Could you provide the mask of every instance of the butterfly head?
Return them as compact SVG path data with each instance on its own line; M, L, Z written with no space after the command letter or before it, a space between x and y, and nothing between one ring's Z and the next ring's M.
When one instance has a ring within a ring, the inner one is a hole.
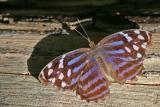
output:
M89 46L92 48L90 49L95 49L96 47L95 43L89 39L88 38Z

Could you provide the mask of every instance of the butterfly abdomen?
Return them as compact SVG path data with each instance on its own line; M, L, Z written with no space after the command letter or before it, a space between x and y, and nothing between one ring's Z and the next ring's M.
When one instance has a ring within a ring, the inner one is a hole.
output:
M114 81L111 75L113 70L112 67L112 65L111 64L106 62L103 57L102 55L97 55L95 56L94 56L99 66L100 70L102 74L102 76L103 74L105 78L111 82L112 81Z

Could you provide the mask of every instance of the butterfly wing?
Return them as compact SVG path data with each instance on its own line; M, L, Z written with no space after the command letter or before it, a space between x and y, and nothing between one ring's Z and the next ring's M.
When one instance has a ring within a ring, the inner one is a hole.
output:
M78 49L76 50L63 55L56 58L44 67L39 76L39 80L44 83L47 84L49 83L54 85L58 87L60 89L67 90L76 90L76 93L80 95L82 99L84 99L88 101L97 101L97 99L102 98L109 93L109 88L108 90L109 85L109 81L105 79L103 75L99 73L101 73L98 65L95 59L89 55L88 56L87 52L89 53L91 52L90 49L85 48L81 49Z
M79 94L82 100L83 99L89 101L97 101L99 99L103 98L107 95L109 94L109 88L110 82L101 74L99 66L95 59L95 58L91 57L93 58L90 58L88 63L84 69L83 74L81 74L80 78L77 85L77 94Z
M106 61L112 63L112 66L115 72L112 74L115 74L114 77L118 82L123 82L123 83L127 80L129 80L134 79L137 75L142 74L143 68L143 62L145 54L146 49L151 43L151 33L150 33L147 31L145 31L137 29L130 29L132 30L127 30L119 32L104 38L98 44L98 46Z
M81 48L65 54L56 58L47 64L42 70L39 75L39 80L43 83L48 84L48 83L58 87L60 89L68 90L72 90L76 85L80 75L87 63L87 61L88 57L87 52L91 50L87 48Z

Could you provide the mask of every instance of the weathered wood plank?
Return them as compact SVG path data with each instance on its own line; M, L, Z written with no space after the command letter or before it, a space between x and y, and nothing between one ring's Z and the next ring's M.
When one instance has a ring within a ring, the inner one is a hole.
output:
M0 106L9 107L13 106L18 107L26 106L41 107L71 107L69 106L76 107L100 107L98 106L107 107L129 107L127 106L134 107L159 107L160 105L160 48L159 50L160 44L160 38L159 33L153 33L153 46L148 50L147 57L144 63L146 70L144 75L148 78L143 77L139 77L138 81L129 82L123 86L113 83L111 91L111 95L110 99L97 103L92 102L88 103L84 101L80 100L80 98L76 97L75 93L69 92L64 92L58 91L54 88L50 86L44 86L40 84L38 80L31 76L27 76L19 75L24 73L29 70L28 61L36 48L36 45L43 39L47 37L45 36L36 34L32 34L28 35L29 34L22 35L22 34L6 36L0 36ZM42 53L38 58L45 57ZM54 38L58 41L58 37ZM33 61L33 68L35 63ZM65 46L69 47L70 45ZM51 50L47 50L48 52ZM43 61L44 60L38 60ZM34 66L37 67L39 66Z
M44 86L40 84L37 80L30 76L24 77L25 76L0 74L1 89L0 90L1 95L0 98L0 105L3 106L30 106L37 107L41 106L46 107L71 107L69 106L76 107L100 107L98 106L107 107L129 107L127 106L135 107L139 106L144 107L159 107L160 103L160 86L156 86L138 85L139 86L133 85L123 85L113 84L112 87L110 99L102 101L98 103L90 102L90 103L80 100L81 99L74 94L76 93L58 91L54 88L50 86Z
M46 35L32 34L15 34L17 35L12 35L6 36L0 35L0 53L18 53L27 54L31 54L31 52L32 52L35 45L43 39L46 38ZM159 38L160 33L153 33L153 45L149 50L148 54L152 54L153 53L157 55L159 55L160 53L160 48L159 50L160 44L160 36ZM53 37L55 39L60 38L62 37ZM57 44L57 41L56 42Z
M28 71L27 61L30 56L29 55L15 54L0 54L0 73L23 73L27 71ZM147 72L160 72L160 58L158 57L153 57L145 59L144 64L146 73Z
M29 59L29 56L20 54L0 54L0 73L26 73L24 72L28 71L27 64L27 62L26 64L28 57Z
M36 44L42 39L46 37L38 34L26 35L23 36L20 34L17 35L5 36L0 36L0 72L3 73L21 73L25 71L27 71L27 61L35 48ZM144 62L146 70L147 71L160 71L160 48L159 50L160 45L159 41L160 41L159 33L154 33L153 36L153 45L149 50L147 54L147 58ZM54 52L55 54L57 50L53 48L51 52L51 50L45 50L52 54L49 56L51 56L55 57ZM44 55L48 53L44 51L39 51L46 53L41 55L41 54L42 53L36 54L41 56L37 56L37 58L42 58L43 60L46 56ZM51 47L53 47L52 44ZM52 51L54 50L55 52ZM34 57L36 58L35 55ZM56 37L55 39L57 39ZM49 40L48 42L50 42ZM54 42L53 44L55 44ZM37 67L36 65L35 67ZM69 49L69 46L68 47Z
M35 34L23 34L19 33L18 35L18 33L15 35L13 34L5 36L5 35L3 36L2 34L0 37L0 52L1 54L10 53L15 53L27 55L25 54L31 54L35 45L43 38L44 38L44 36L37 34L39 33Z
M19 22L15 24L9 24L11 25L4 24L0 26L1 31L2 30L5 30L9 29L21 31L37 31L41 32L48 31L53 31L57 29L62 28L62 24L58 23L51 23L47 22L49 23L39 22L35 23L37 22Z

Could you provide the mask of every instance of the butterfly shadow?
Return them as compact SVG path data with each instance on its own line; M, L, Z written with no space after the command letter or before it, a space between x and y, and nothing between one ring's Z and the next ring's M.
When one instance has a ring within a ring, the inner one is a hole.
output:
M38 76L40 72L43 68L46 65L52 60L56 57L70 51L80 48L89 47L87 41L74 31L70 31L68 28L67 30L69 34L70 35L65 35L60 33L58 34L49 34L47 35L34 46L33 51L31 55L27 61L28 69L28 70L33 77L38 78ZM91 39L96 43L104 37L117 31L119 31L125 29L133 28L137 28L137 27L136 23L133 27L133 23L127 24L125 24L122 28L122 24L117 27L118 25L108 24L98 21L100 22L96 22L96 26L92 26L92 24L88 24L84 25L86 30L88 33ZM78 30L81 32L84 32L79 28ZM130 27L127 26L130 25Z

